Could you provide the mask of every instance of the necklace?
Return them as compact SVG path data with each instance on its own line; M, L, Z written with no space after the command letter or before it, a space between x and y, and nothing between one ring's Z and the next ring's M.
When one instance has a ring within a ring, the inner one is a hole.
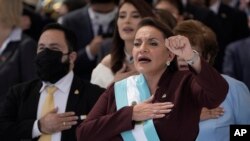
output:
M124 52L126 57L126 61L130 64L132 64L134 62L133 57L132 55L131 57L130 53L129 55L125 49L124 48Z

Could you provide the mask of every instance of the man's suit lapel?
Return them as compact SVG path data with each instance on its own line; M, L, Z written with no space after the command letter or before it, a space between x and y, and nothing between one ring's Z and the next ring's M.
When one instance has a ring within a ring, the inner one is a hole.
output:
M77 107L77 104L80 98L81 89L81 85L78 81L78 79L74 76L70 91L67 103L66 110L67 111L76 111Z
M25 101L28 101L23 103L26 104L22 107L29 107L21 110L23 110L22 114L23 112L23 118L27 117L31 117L35 119L39 117L37 117L37 112L40 95L40 92L39 92L42 86L42 85L41 81L38 81L35 85L31 85L31 87L27 88L22 94L27 96Z
M30 105L35 105L37 106L33 106L33 109L32 114L33 112L37 113L38 105L40 97L40 92L39 92L42 86L42 84L40 81L35 87L35 89L34 87L32 94L33 92L33 98L34 96L33 100L34 99L32 104Z
M17 48L17 42L12 42L14 43L10 43L2 53L0 56L0 68L4 66L5 62L8 61L11 57L12 56L13 56Z
M76 116L80 116L78 112L79 110L80 109L85 107L80 107L79 104L80 100L82 100L81 95L83 92L81 92L82 83L78 82L81 81L76 77L74 76L70 91L67 103L66 110L65 112L74 111L76 115ZM75 132L76 126L72 126L71 130L66 130L62 131L62 134L61 141L67 141L71 139L72 139L73 136L75 136ZM78 125L80 123L79 121Z

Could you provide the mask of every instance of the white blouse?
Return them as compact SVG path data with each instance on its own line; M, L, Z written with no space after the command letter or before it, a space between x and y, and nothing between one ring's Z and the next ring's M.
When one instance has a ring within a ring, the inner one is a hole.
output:
M93 84L99 85L101 87L106 88L110 85L114 78L114 75L111 69L108 67L101 63L100 62L92 72L91 78L90 82Z

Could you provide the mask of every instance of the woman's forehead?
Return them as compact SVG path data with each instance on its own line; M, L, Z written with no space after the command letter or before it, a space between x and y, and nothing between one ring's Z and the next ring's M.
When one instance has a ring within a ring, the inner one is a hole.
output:
M140 28L139 28L136 33L135 39L140 38L150 39L153 38L163 38L163 35L161 31L160 31L156 28L152 26L144 26Z

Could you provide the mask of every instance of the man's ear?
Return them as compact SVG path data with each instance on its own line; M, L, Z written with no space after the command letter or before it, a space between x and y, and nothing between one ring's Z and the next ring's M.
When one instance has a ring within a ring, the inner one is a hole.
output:
M71 64L75 64L74 63L77 58L77 53L74 51L69 54L69 59Z

